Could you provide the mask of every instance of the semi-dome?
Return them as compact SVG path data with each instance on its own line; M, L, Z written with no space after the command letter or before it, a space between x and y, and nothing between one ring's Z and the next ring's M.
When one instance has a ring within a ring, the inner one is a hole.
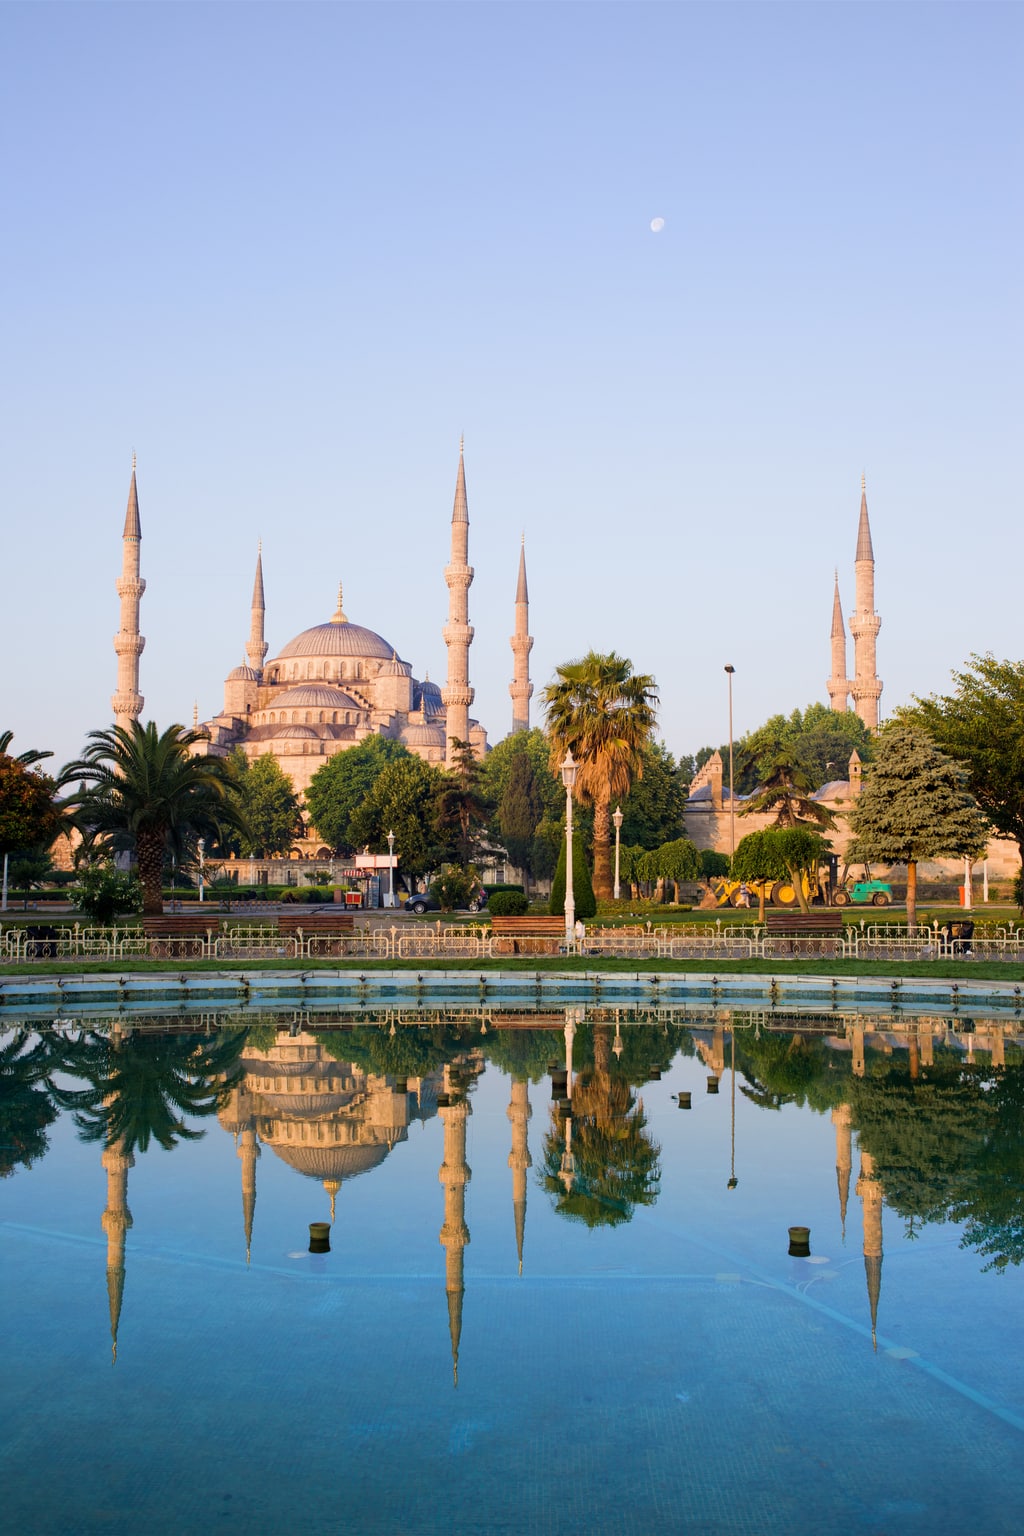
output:
M275 660L284 660L301 657L369 657L390 661L395 648L377 633L358 625L333 620L303 631L286 645Z
M249 665L243 663L235 668L228 674L227 681L242 680L240 681L259 682L261 679L261 674Z
M420 747L438 747L445 749L448 744L444 725L425 724L412 724L404 728L400 734L400 741L406 746L411 748Z
M296 724L271 728L271 738L276 740L285 739L307 739L320 740L319 733L310 726Z
M309 683L290 687L275 695L269 707L305 707L359 709L356 701L347 693L341 689L326 683Z

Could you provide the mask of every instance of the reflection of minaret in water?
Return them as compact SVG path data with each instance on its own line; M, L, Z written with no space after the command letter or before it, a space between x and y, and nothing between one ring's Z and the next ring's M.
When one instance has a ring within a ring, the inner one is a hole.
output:
M518 1262L518 1273L522 1275L527 1197L527 1171L532 1165L528 1144L528 1123L532 1113L528 1093L528 1083L526 1079L516 1079L512 1081L511 1097L507 1112L512 1128L512 1141L508 1164L513 1173L512 1189Z
M862 1201L863 1221L864 1259L871 1318L872 1345L877 1349L876 1332L883 1252L882 1239L882 1221L883 1189L876 1176L873 1156L861 1150L860 1174L855 1191Z
M461 1334L464 1291L464 1249L471 1238L465 1220L465 1188L471 1177L471 1171L466 1162L466 1124L471 1108L467 1099L459 1095L447 1105L439 1105L438 1112L444 1126L444 1159L439 1172L439 1180L445 1187L445 1219L438 1238L446 1250L445 1283L448 1306L454 1385L458 1386L458 1357ZM445 1068L445 1091L449 1089L449 1070Z
M133 1155L125 1152L123 1142L119 1140L105 1149L101 1161L107 1175L107 1205L102 1217L102 1225L108 1239L106 1271L112 1345L112 1363L116 1363L118 1330L124 1290L126 1232L132 1225L132 1217L127 1204L127 1190L128 1172L134 1165Z
M843 1240L845 1244L845 1226L850 1184L852 1163L851 1108L849 1104L841 1104L832 1110L832 1122L836 1129L836 1169Z
M233 1088L229 1098L217 1116L223 1129L234 1136L237 1154L241 1162L242 1205L247 1265L250 1261L256 1199L256 1166L260 1151L253 1102L243 1082Z

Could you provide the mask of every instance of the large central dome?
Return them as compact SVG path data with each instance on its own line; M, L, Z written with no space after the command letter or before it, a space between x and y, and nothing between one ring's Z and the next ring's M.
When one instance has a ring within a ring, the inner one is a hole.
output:
M390 661L394 652L393 646L378 634L366 628L344 621L333 620L305 630L285 645L276 659L322 656L343 657L370 657Z

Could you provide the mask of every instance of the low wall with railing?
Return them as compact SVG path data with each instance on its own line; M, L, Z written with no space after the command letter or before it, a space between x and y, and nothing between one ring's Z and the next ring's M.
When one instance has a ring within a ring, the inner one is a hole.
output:
M145 933L139 925L99 927L79 923L41 927L10 926L0 931L0 962L55 961L81 959L122 961L134 957L217 960L271 959L486 960L503 958L487 924L406 924L349 933L279 932L275 921L238 923L213 920L204 928L187 932ZM656 960L760 960L788 962L817 958L911 961L978 959L1024 963L1024 925L976 923L969 939L931 925L908 930L904 925L866 922L846 924L841 935L772 935L762 925L717 922L635 927L591 926L582 940L560 945L557 954Z

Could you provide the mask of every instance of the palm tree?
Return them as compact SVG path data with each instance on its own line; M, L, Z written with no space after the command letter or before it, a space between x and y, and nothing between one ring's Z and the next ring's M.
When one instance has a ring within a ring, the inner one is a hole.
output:
M15 757L15 761L27 766L44 759L53 756L52 751L47 750L29 749ZM13 756L9 749L15 733L9 729L0 733L0 755Z
M825 806L812 798L813 791L810 777L801 765L785 753L778 753L767 765L768 772L764 783L742 806L737 813L742 816L775 812L774 825L780 828L813 827L829 830L836 828L834 818Z
M226 759L192 755L190 747L206 738L203 732L174 724L159 734L153 721L144 726L135 720L130 726L92 732L82 758L64 766L60 783L79 781L79 789L66 802L86 840L113 850L134 850L144 897L144 914L162 913L162 874L165 852L169 850L182 862L196 834L219 837L229 830L247 830Z
M575 791L582 804L594 806L594 890L598 900L611 900L613 893L611 862L611 802L625 798L633 779L642 777L643 749L649 741L656 721L657 690L653 676L633 673L632 662L613 653L605 655L592 652L557 669L557 681L546 687L544 695L551 746L551 769L557 775L568 750L579 764Z

